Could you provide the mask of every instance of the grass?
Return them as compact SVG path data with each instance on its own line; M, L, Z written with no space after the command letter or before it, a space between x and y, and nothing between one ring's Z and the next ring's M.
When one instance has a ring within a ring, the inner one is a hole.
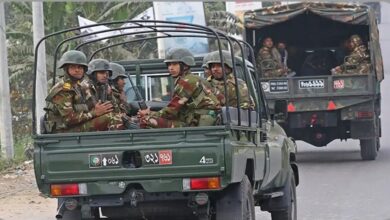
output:
M25 150L26 146L31 146L32 144L32 137L29 135L25 135L27 136L19 137L14 139L14 158L10 159L6 159L3 157L0 158L0 172L1 172L7 169L15 167L19 165L28 159L25 154Z

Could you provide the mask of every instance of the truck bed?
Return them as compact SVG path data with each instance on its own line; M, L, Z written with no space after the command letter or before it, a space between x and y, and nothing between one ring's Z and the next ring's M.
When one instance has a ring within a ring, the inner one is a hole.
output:
M136 183L148 192L166 191L182 191L182 179L186 177L197 177L220 176L225 169L224 152L224 141L226 134L224 126L213 126L213 127L165 129L151 129L99 132L82 133L76 136L72 134L60 134L40 135L35 138L36 149L34 162L37 182L42 193L49 195L51 183L86 183L88 187L88 195L101 194L122 193L126 188L117 188L118 182L123 182L127 185Z

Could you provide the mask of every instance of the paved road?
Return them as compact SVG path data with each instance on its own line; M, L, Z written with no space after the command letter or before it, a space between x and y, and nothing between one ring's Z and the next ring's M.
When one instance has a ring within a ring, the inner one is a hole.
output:
M359 142L354 140L346 142L334 141L326 147L322 148L318 148L298 141L298 153L297 158L300 171L300 184L297 189L298 201L298 220L390 220L390 136L386 135L390 133L390 95L387 90L390 86L390 80L388 79L382 82L382 129L381 148L376 161L361 161L360 154ZM263 220L271 220L270 215L265 212L261 212L258 208L256 218ZM390 55L390 51L385 51L388 55Z
M298 156L301 182L297 189L298 199L298 219L301 220L373 220L390 220L390 214L389 204L390 200L390 177L389 173L390 167L390 143L384 144L376 161L361 161L360 156L360 151L357 141L352 141L345 143L334 143L327 147L318 149L303 143L299 143L299 152ZM259 213L256 218L266 220L270 218L268 213Z

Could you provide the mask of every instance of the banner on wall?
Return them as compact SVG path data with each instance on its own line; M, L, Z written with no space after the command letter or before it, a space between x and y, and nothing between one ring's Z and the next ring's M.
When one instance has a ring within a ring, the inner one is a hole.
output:
M172 21L188 23L202 25L206 25L205 19L203 2L186 2L153 2L154 11L156 20ZM160 58L164 58L167 51L172 48L183 47L189 49L194 55L208 53L208 42L206 38L175 37L176 38L172 38L158 39L158 49ZM175 35L184 35L190 33L177 33L176 31Z

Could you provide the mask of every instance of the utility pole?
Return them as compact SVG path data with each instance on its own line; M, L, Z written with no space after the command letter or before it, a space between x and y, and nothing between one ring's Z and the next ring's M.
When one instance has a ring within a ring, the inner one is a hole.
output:
M35 99L36 107L36 123L37 133L40 134L41 129L40 118L44 115L45 99L47 95L47 83L46 60L46 53L45 42L41 42L38 52L39 53L34 56L38 56L38 60L36 64L37 66L37 74L36 81L37 79L36 88L36 95ZM45 36L44 31L44 21L43 6L43 2L32 2L33 29L34 50L39 40Z
M0 2L0 68L0 129L0 151L1 149L0 158L4 154L6 159L12 159L14 156L13 140L12 127L12 118L10 100L10 93L9 80L7 51L6 38L6 30L5 17L4 2Z

